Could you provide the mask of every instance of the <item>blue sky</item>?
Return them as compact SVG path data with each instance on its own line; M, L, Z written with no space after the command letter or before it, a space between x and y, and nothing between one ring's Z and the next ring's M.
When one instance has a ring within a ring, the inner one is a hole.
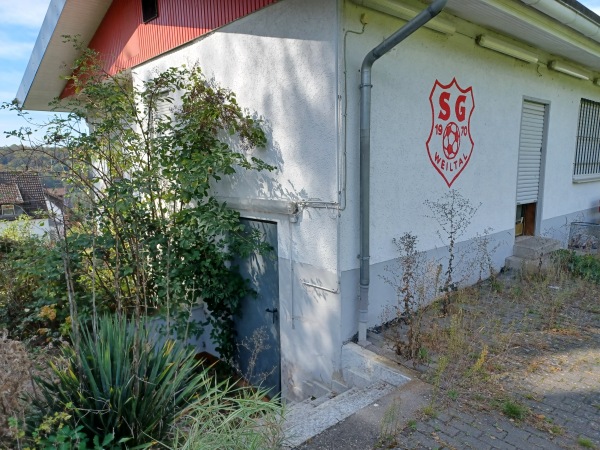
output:
M15 98L21 79L28 62L29 57L49 4L51 0L0 0L0 103L9 102ZM17 129L22 124L14 115L4 111L0 111L0 146L8 145L18 142L13 139L5 139L4 131ZM584 5L600 14L600 0L580 0ZM37 117L45 117L38 113Z
M591 9L600 15L600 0L580 0L580 3L584 4L587 7Z
M49 4L51 0L0 0L0 103L9 102L15 98L23 74ZM16 129L23 123L7 111L0 111L0 146L8 145L18 142L14 140L5 139L4 131Z

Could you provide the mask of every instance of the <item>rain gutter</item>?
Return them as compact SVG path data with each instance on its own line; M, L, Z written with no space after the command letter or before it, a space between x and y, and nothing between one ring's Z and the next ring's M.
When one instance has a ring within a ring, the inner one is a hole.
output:
M594 13L579 3L572 1L563 3L555 0L521 0L521 2L536 9L541 12L551 17L574 30L579 32L597 42L600 42L600 27L598 23L599 17ZM572 2L572 5L567 4Z
M360 256L360 277L358 338L359 343L365 343L368 319L369 292L370 276L369 268L370 250L370 236L369 232L370 220L370 142L371 120L371 93L372 87L371 78L372 66L376 61L413 33L439 14L446 4L448 0L435 0L434 2L367 54L364 59L361 67L360 104Z

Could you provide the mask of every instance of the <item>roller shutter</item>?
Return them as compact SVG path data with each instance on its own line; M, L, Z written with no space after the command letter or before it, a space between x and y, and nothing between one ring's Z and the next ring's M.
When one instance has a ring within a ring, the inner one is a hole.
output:
M519 148L517 188L517 205L533 203L538 201L540 175L544 128L545 112L546 105L529 101L524 101L523 106Z

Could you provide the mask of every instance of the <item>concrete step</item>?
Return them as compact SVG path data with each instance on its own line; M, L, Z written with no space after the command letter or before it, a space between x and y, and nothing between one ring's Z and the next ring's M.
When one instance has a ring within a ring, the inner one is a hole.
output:
M519 272L530 273L534 273L540 270L539 260L527 259L521 257L515 256L510 256L505 259L505 268L508 269Z
M544 256L563 247L562 246L561 242L557 240L536 236L525 236L517 238L513 247L513 256L525 259L534 260L538 260Z
M318 381L304 381L303 386L303 392L307 395L318 398L328 395L331 391L330 387L326 386Z
M312 413L316 406L311 402L314 401L310 398L298 403L290 404L286 405L285 410L285 424L292 424L300 421Z
M286 437L285 445L293 448L349 417L353 414L389 394L410 381L409 377L403 373L397 364L354 343L346 343L342 349L342 369L343 379L334 383L347 390L338 394L330 392L318 398L312 398L290 406L286 410L284 429ZM307 382L312 386L315 382Z
M284 425L286 447L294 448L342 421L361 409L392 392L397 387L382 381L363 388L354 387L316 406L306 401L290 406L286 413Z
M505 268L508 269L525 274L535 274L546 271L552 267L553 262L551 254L547 254L535 260L522 258L515 256L510 256L505 259Z
M377 381L382 381L395 386L399 386L410 381L410 377L405 374L397 363L364 348L354 343L346 343L342 349L342 370L344 378L349 386L364 387Z

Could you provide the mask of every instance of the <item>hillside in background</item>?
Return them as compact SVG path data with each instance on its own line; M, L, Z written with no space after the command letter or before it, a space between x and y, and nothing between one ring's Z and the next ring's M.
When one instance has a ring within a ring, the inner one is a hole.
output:
M61 177L65 170L63 166L56 163L57 159L61 159L66 155L65 150L61 148L36 150L17 145L13 145L8 147L0 147L0 171L36 171L41 175L43 186L49 189L60 189L64 187Z

